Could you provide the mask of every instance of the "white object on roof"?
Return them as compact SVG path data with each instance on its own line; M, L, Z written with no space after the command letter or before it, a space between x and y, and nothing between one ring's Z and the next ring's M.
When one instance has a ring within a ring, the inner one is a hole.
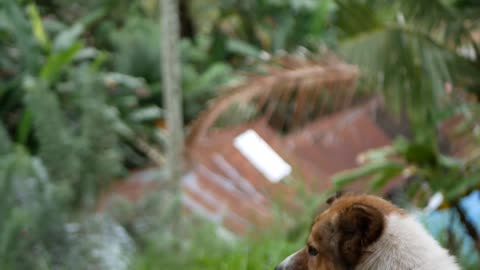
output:
M427 205L424 210L426 213L430 213L436 210L440 207L444 200L444 197L442 193L441 192L437 192L431 197Z
M286 176L290 174L292 170L291 166L280 157L254 130L250 129L237 136L234 140L234 145L257 169L269 180L274 183L278 182Z

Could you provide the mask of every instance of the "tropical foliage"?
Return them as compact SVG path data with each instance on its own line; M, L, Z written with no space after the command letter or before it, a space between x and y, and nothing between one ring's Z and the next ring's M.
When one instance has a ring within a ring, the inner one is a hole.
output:
M360 3L339 0L339 26L342 31L339 35L341 42L340 49L348 59L362 67L372 89L381 89L386 101L397 115L405 114L411 135L406 138L400 138L389 147L367 153L361 158L366 165L358 169L340 174L334 180L339 187L360 177L371 177L371 187L377 189L396 177L406 177L410 179L407 189L411 198L415 198L420 206L425 206L432 194L441 194L443 201L443 207L451 207L462 215L463 210L459 205L462 198L479 188L478 161L477 157L478 139L474 130L478 124L477 79L480 72L478 62L478 47L479 41L474 38L478 28L478 5L468 1L455 1L448 3L441 1L403 1L390 5L383 1L367 1ZM468 229L471 225L468 220L462 219L476 246L480 248L480 240L477 233ZM467 142L469 149L460 152L454 150L454 144L460 140ZM355 19L362 14L370 14L369 19L358 24ZM445 127L445 122L454 122ZM450 121L455 118L460 121Z
M32 1L0 0L0 201L0 269L271 269L283 257L303 244L303 232L308 228L313 208L321 197L304 198L298 202L308 207L294 228L274 228L269 232L256 232L242 239L233 239L195 216L172 224L174 194L165 189L133 204L119 198L103 212L97 212L98 199L107 186L128 174L129 170L156 164L162 171L165 131L159 48L161 39L158 0L85 1L47 0ZM480 188L478 154L478 107L480 68L479 47L480 5L474 0L411 0L395 1L373 0L300 0L180 0L183 113L187 132L191 123L225 87L243 80L255 85L256 79L244 75L250 73L272 73L300 67L275 61L288 54L318 58L332 51L358 66L362 73L357 93L368 96L380 94L406 131L389 146L367 152L358 159L364 163L358 169L338 174L334 180L338 188L358 179L369 177L373 193L395 177L405 177L409 180L400 195L412 206L423 208L433 194L441 194L440 214L448 215L450 222L434 234L459 257L465 269L477 269L480 256L471 251L480 250L479 228L465 210L464 199ZM245 111L223 115L221 124L231 124L247 118ZM277 110L285 119L298 103ZM466 143L458 149L456 142ZM279 224L283 224L283 216L279 215Z

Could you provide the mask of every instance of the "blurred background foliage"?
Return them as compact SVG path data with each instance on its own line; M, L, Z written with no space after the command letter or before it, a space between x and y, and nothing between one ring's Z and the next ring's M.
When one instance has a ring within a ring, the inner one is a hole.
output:
M298 230L286 232L281 229L244 239L228 240L208 225L192 228L191 223L201 221L188 219L175 229L169 222L171 194L157 194L133 206L121 201L107 213L99 214L95 212L97 198L103 189L133 169L162 164L165 144L159 47L161 39L158 0L87 0L80 2L65 0L2 0L0 4L0 198L0 269L271 269L284 256L302 244L302 230L308 227L309 218L298 222ZM440 191L444 196L443 210L455 221L436 236L459 257L465 269L476 269L479 263L480 237L463 211L462 200L480 188L478 129L480 61L480 4L473 0L408 0L396 1L374 0L200 0L194 1L180 0L183 109L186 127L225 87L246 79L245 73L265 72L261 64L279 55L322 55L327 50L333 51L360 67L362 74L359 90L382 95L392 112L407 119L409 134L386 148L373 150L363 156L363 167L340 174L334 179L338 188L359 178L371 177L373 191L395 177L408 173L409 179L404 196L410 205L425 206L429 197ZM441 123L453 116L461 116L455 132L468 138L470 150L466 155L458 156L442 146L443 140L438 134ZM315 206L314 198L308 198L303 204ZM466 238L467 248L456 244Z

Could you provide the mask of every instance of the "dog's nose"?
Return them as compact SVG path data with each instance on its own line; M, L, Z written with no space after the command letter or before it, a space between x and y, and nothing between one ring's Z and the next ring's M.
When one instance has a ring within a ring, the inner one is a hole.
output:
M282 267L278 266L277 266L273 269L276 270L282 270Z

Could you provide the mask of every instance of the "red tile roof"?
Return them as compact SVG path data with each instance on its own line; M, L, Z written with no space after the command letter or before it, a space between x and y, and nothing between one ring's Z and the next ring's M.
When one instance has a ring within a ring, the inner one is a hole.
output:
M293 186L284 182L272 183L233 145L235 137L252 128L280 156L293 167L293 172L290 178L294 181L302 181L308 192L321 192L332 188L330 178L334 173L357 166L356 159L359 154L371 148L379 147L389 144L390 139L376 123L372 113L376 103L369 103L365 105L353 108L318 119L295 133L283 136L269 126L266 119L260 119L234 127L215 130L200 138L188 148L189 172L183 177L182 186L184 207L187 211L201 215L235 233L241 234L246 232L254 226L262 226L272 221L274 204L279 203L282 208L293 210L297 209L296 201L297 191ZM109 192L101 197L99 208L103 209L108 202L109 194L119 193L134 203L146 192L160 188L159 176L154 173L159 169L153 168L134 173L125 181L115 184ZM349 188L358 191L364 191L364 183L360 180ZM394 182L387 190L399 182Z
M281 203L284 208L296 209L295 198L298 194L294 187L283 182L271 183L233 144L234 138L251 128L293 168L293 181L302 181L309 192L322 192L332 188L331 176L337 172L358 166L356 160L359 154L369 149L384 146L390 144L390 139L384 130L390 130L389 134L399 129L391 124L385 114L378 116L378 103L373 102L339 112L316 120L295 133L282 136L268 125L268 120L262 118L234 127L211 130L204 136L200 137L188 148L189 172L183 177L182 185L184 208L190 212L199 214L233 232L240 234L247 232L253 226L262 226L271 222L273 215L272 209L275 203ZM155 173L159 169L153 168L133 173L127 181L116 183L110 192L101 197L99 209L105 208L110 193L120 194L133 202L137 201L146 192L161 187ZM455 127L464 119L455 117L445 122L439 129L450 144L450 153L461 156L468 150L468 140L458 139L454 134ZM357 181L348 188L357 191L364 191L365 181ZM398 178L385 187L383 192L388 192L403 180Z
M330 177L337 172L357 166L356 159L359 154L371 148L385 146L391 141L371 118L371 104L347 110L318 120L294 134L282 136L269 127L264 118L233 128L214 131L203 137L189 149L189 158L192 171L184 178L183 185L185 205L193 211L204 215L227 228L238 233L244 232L253 225L261 225L267 223L272 217L271 207L273 201L279 198L288 205L294 201L295 189L285 183L272 183L234 147L233 142L236 136L249 129L253 129L285 160L293 167L296 180L302 179L309 191L322 192L332 187ZM351 187L355 190L363 190L361 183Z

